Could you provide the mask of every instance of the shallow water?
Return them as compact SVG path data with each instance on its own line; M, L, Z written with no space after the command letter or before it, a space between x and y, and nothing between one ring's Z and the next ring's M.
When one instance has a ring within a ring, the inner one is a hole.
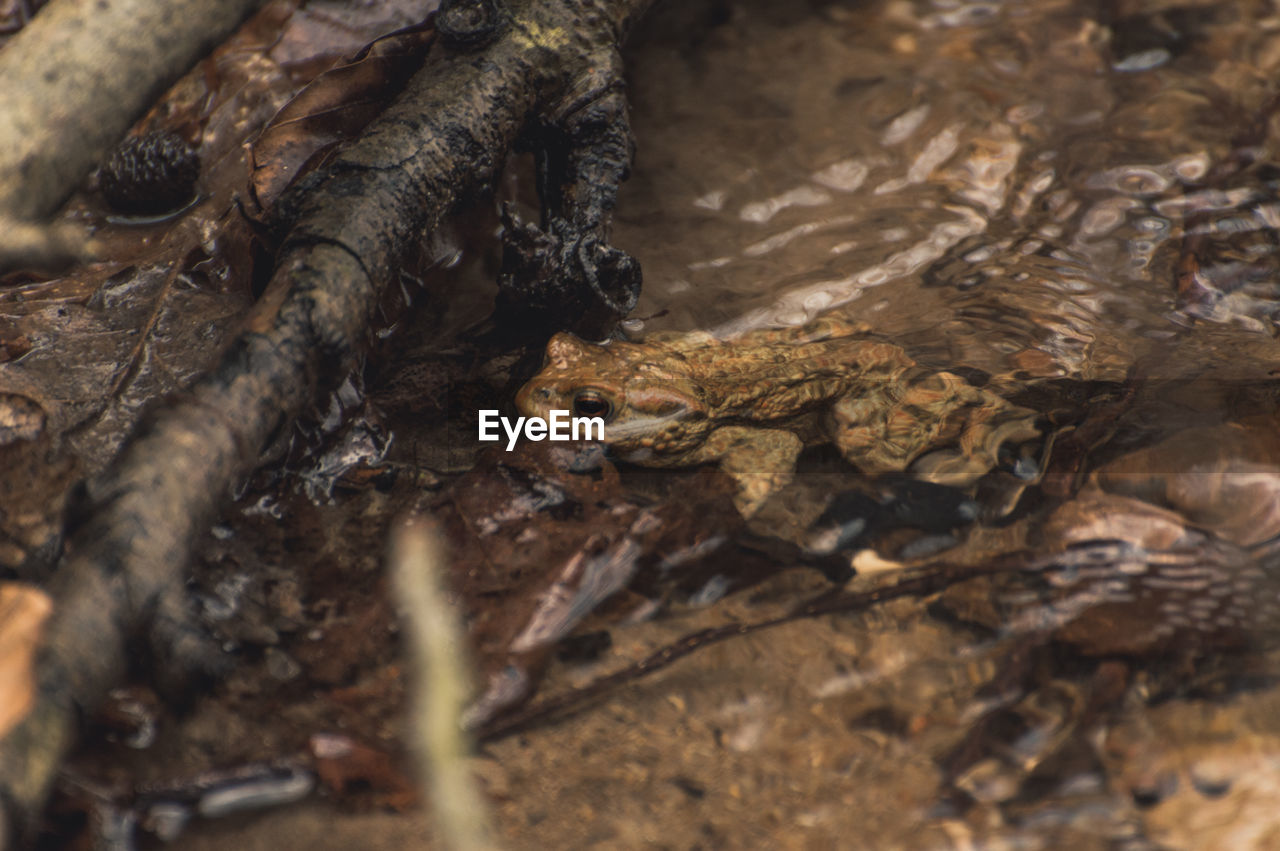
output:
M949 352L950 359L995 372L1018 370L1028 377L1121 378L1134 362L1198 344L1202 326L1233 325L1232 342L1260 343L1273 333L1273 260L1265 250L1275 218L1273 183L1249 159L1267 159L1274 16L1264 4L1201 4L1158 14L1161 3L1127 4L1124 18L1099 14L1110 3L893 3L826 6L792 15L757 4L737 8L727 24L654 37L636 48L633 85L639 153L636 174L621 200L616 240L645 260L646 290L637 317L666 311L643 327L713 328L728 333L753 327L798 324L832 309L872 322L883 332ZM1210 243L1226 232L1251 232L1259 248L1238 260L1255 293L1234 292L1229 305L1179 310L1175 273L1190 229ZM1165 43L1130 72L1130 30ZM660 11L650 26L666 32Z
M1062 388L1082 388L1089 457L1071 485L1045 486L1039 503L1009 527L975 534L959 559L1031 546L1042 582L962 590L943 605L963 621L995 628L994 639L943 630L921 608L885 618L893 637L859 639L856 657L802 674L807 690L775 692L797 660L847 629L839 624L787 631L780 657L747 653L757 670L737 681L741 704L730 726L755 713L762 727L733 748L780 764L816 758L812 740L789 749L778 728L801 714L836 711L839 731L804 725L804 733L851 760L835 782L846 806L897 811L897 824L866 821L862 847L1098 848L1276 848L1280 797L1261 772L1276 759L1273 671L1280 463L1275 447L1280 292L1275 117L1280 18L1272 4L897 1L787 7L764 3L658 8L632 45L630 67L639 160L619 205L615 240L644 263L645 292L626 333L698 328L728 337L753 328L798 325L829 312L863 321L940 368L970 367L1039 393L1048 408ZM797 814L777 799L786 826L769 835L822 845L858 821L819 806ZM743 785L797 775L736 765ZM1058 628L1053 644L1019 658L1016 645ZM941 783L921 786L917 759L940 766ZM886 739L870 751L850 747L849 730ZM847 785L863 774L880 778L880 797ZM1195 664L1154 672L1190 644ZM1104 429L1103 404L1127 398ZM1126 696L1095 715L1109 687ZM671 734L668 750L692 747L683 731Z

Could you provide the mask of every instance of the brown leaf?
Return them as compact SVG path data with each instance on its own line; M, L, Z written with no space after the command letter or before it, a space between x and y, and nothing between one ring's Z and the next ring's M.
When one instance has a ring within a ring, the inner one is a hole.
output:
M349 62L321 74L280 110L251 147L251 191L260 207L267 208L286 186L315 167L333 147L356 134L385 107L419 66L434 36L434 29L426 24L405 28L378 39L363 49Z
M0 738L24 718L33 705L36 685L35 656L44 623L52 610L52 602L48 595L35 587L17 583L0 584Z
M310 737L308 748L314 760L314 769L319 780L334 794L344 799L351 799L355 794L363 793L375 805L401 812L416 806L418 798L416 786L398 766L392 755L340 734L317 734Z

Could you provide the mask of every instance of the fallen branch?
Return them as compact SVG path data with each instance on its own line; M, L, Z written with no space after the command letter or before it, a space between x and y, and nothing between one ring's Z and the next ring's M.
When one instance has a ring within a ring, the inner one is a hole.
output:
M221 40L258 4L256 0L53 0L0 50L0 218L36 220L55 211L158 94Z
M381 293L397 281L400 264L470 188L489 181L532 116L572 131L575 120L603 101L617 105L618 43L650 0L564 0L555 4L524 0L504 8L493 2L448 3L436 25L444 41L394 104L324 169L308 177L306 192L298 196L272 281L220 366L177 403L143 423L112 466L89 489L88 520L73 531L51 589L55 606L38 659L39 689L34 708L0 743L0 837L29 836L59 762L70 746L80 718L95 707L124 671L127 643L144 629L180 580L194 540L208 528L236 484L250 473L263 450L323 388L340 381L361 348ZM616 186L604 188L597 215L611 208ZM587 231L602 232L608 226L585 213Z

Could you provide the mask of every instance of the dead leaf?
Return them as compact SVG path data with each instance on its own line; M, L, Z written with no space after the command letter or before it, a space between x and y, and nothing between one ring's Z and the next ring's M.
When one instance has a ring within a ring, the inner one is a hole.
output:
M387 105L421 64L434 35L434 29L427 24L400 29L369 44L349 62L321 74L286 105L271 121L251 147L250 162L252 172L250 189L260 208L267 208L286 186L312 169L338 144L355 135Z
M52 610L52 600L46 593L32 586L16 583L0 584L0 737L4 736L26 716L34 702L36 684L35 657L44 624Z
M392 755L340 734L317 734L310 737L308 748L314 760L314 769L319 780L334 794L347 801L359 794L371 797L373 805L385 807L401 813L417 805L418 795L416 787L406 774L398 767Z

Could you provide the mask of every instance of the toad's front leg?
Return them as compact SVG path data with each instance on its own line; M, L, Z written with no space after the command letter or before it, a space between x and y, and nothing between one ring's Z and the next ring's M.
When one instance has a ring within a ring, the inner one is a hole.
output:
M755 514L771 495L793 480L796 460L803 448L803 442L795 433L783 430L753 428L745 426L727 426L715 430L688 461L695 463L718 461L722 470L734 479L737 485L735 504L743 516L748 518Z

